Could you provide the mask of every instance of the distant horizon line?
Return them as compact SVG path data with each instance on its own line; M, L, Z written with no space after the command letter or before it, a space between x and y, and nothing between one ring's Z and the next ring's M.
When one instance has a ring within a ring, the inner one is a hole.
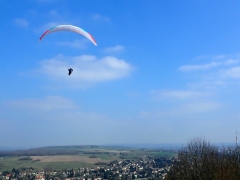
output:
M72 146L106 146L111 147L116 146L130 148L167 148L167 149L172 148L180 148L180 146L182 147L185 145L187 145L187 143L119 143L117 144L81 144L63 145L55 145L29 146L0 146L0 151L9 150L23 150L36 148L53 147ZM212 145L219 146L229 146L236 145L236 142L226 142L224 143L211 143Z

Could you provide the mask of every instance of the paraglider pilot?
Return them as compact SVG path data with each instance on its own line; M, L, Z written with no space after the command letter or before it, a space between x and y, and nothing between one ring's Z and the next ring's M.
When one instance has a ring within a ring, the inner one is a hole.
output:
M72 75L71 74L73 71L72 67L71 67L67 70L69 71L68 75Z

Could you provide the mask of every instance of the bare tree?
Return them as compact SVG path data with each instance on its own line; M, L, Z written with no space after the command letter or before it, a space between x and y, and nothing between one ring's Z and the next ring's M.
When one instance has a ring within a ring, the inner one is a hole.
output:
M196 138L188 142L187 147L183 147L181 151L179 151L177 160L174 164L166 178L169 180L190 180L194 179L201 180L216 180L227 179L231 180L240 179L240 164L239 166L240 158L240 149L236 147L234 148L224 148L220 150L217 147L213 146L203 138Z

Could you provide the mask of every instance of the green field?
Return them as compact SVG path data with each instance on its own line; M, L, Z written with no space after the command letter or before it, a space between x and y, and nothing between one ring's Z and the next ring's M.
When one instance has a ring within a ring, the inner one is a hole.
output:
M5 171L9 171L13 169L13 168L17 169L22 168L27 168L34 167L34 169L41 170L47 168L49 169L50 168L54 170L72 169L82 167L94 167L95 165L89 163L79 162L60 162L62 163L56 162L37 162L29 161L19 162L18 159L20 158L16 157L7 157L5 158L0 160L0 161L3 166L0 167L0 172Z
M54 170L72 169L82 167L96 167L96 165L90 163L82 162L71 161L69 162L60 162L62 163L56 162L43 162L39 161L33 162L32 160L24 161L19 161L19 157L4 157L4 159L0 159L1 165L3 166L0 166L0 172L4 171L11 170L14 168L16 169L23 168L27 168L34 167L34 169L41 170L45 168L50 168Z
M0 172L8 170L23 168L28 168L32 167L38 170L41 170L45 168L56 170L71 169L83 167L96 167L95 163L100 162L108 163L115 160L122 161L127 159L132 160L140 158L144 155L150 155L156 157L168 156L172 156L176 154L176 152L170 151L151 150L143 149L138 149L118 147L91 146L62 146L60 147L51 147L39 148L18 152L12 152L11 156L7 156L0 153ZM26 160L19 160L25 157ZM23 152L22 156L18 155Z

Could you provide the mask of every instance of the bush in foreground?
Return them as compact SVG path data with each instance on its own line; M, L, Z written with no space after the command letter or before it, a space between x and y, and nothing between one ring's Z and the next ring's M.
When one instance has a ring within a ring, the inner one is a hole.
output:
M178 157L171 169L166 178L168 180L194 180L192 179L201 180L227 180L225 179L234 180L240 180L240 147L232 147L224 148L220 149L212 145L204 139L200 138L197 138L190 141L187 146L182 148L182 150L178 152Z

